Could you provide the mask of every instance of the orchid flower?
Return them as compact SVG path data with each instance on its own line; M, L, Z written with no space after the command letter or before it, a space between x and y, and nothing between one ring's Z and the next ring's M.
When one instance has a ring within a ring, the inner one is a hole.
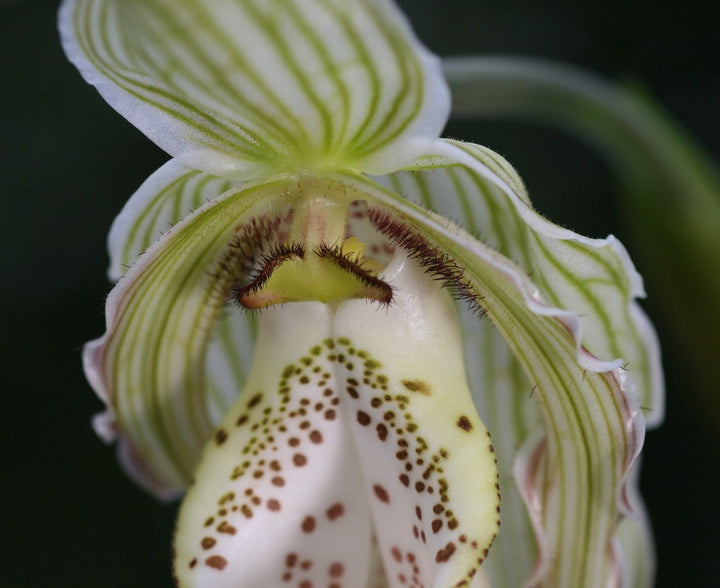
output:
M59 19L64 48L81 73L115 109L172 156L130 199L109 231L110 278L117 283L106 301L107 333L84 348L84 372L107 408L93 423L102 439L117 442L120 460L132 478L161 499L184 495L174 539L174 576L178 586L317 587L641 586L651 583L653 567L650 533L637 488L637 462L647 424L661 420L662 379L654 330L637 304L644 287L625 250L615 238L590 239L553 224L534 211L519 175L502 157L482 146L439 138L451 106L439 61L419 43L401 12L387 0L64 0Z

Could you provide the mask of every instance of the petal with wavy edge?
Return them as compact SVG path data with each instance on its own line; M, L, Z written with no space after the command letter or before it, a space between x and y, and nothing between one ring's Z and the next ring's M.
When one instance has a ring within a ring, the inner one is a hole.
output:
M176 160L171 160L160 168L147 179L130 198L113 222L108 238L108 248L110 256L109 279L115 283L136 260L138 256L171 227L194 210L230 189L239 187L236 182L189 168Z
M624 587L641 588L650 588L654 585L655 575L655 555L652 530L645 507L642 501L639 488L640 468L640 458L631 470L626 486L628 502L632 505L635 516L631 518L625 518L621 521L617 534L615 547L615 556L622 579L620 585Z
M370 499L380 551L391 586L418 585L440 588L471 584L499 528L500 500L492 442L472 403L464 369L460 326L451 297L421 271L403 252L398 252L382 277L393 285L393 302L390 308L373 307L363 300L345 301L338 309L333 328L340 371L345 381L343 402L358 451Z
M368 576L371 541L370 515L361 473L341 405L345 393L334 374L336 367L330 349L332 310L318 303L296 303L264 310L260 318L256 360L242 395L213 435L180 511L176 532L174 570L180 586L211 586L215 588L243 586L364 586Z
M583 343L598 356L623 357L642 391L641 400L653 424L662 420L663 381L657 340L652 327L633 298L643 295L641 282L621 245L612 237L602 240L585 238L553 225L532 210L522 182L511 166L495 153L479 146L448 141L448 145L463 150L454 160L447 156L424 158L411 167L416 173L399 173L384 181L398 191L449 217L459 219L483 240L514 260L529 274L551 303L578 312L583 322ZM535 551L525 510L520 507L520 498L511 479L513 452L528 436L539 417L533 403L529 401L531 387L517 365L500 365L488 370L486 364L503 358L496 345L488 345L481 329L469 331L465 338L466 357L482 357L484 390L473 389L481 413L494 431L502 431L503 438L497 441L500 474L504 497L504 529L494 548L494 557L488 562L487 573L496 582L518 585L530 569L533 559L528 556ZM645 558L637 567L639 573L652 573L651 549L644 549ZM527 557L517 557L521 550ZM468 154L476 161L468 162Z
M612 560L611 548L619 520L631 511L624 490L628 473L640 449L644 435L644 423L636 391L619 361L602 361L582 348L582 323L577 314L550 306L522 270L505 257L472 238L459 227L362 177L343 174L342 181L367 197L376 208L374 223L397 243L408 247L423 266L481 308L492 321L511 349L536 391L534 397L540 402L547 438L543 467L545 484L535 490L542 506L542 533L538 534L543 574L532 577L532 585L565 587L591 584L605 587Z
M106 101L165 150L193 167L224 176L257 178L273 172L333 165L381 173L397 168L422 152L441 132L449 111L449 95L438 61L419 44L405 18L389 0L237 0L223 3L200 0L171 3L166 0L64 0L58 19L65 51L87 81L95 85Z
M135 479L156 494L166 495L185 487L214 424L207 398L206 353L215 322L225 302L228 276L223 274L219 261L244 221L272 213L278 197L288 191L288 181L279 180L233 193L205 205L176 225L142 255L111 292L106 305L107 331L103 337L88 344L84 352L84 368L89 381L100 397L108 404L109 412L95 423L106 439L120 431L123 462Z
M635 299L645 296L642 281L623 246L612 235L605 239L590 239L555 225L541 216L531 207L523 183L510 165L502 157L486 148L456 141L437 141L436 150L405 168L416 173L397 173L384 180L384 184L448 218L457 219L469 231L517 263L533 280L550 304L573 311L580 316L583 324L583 345L598 357L623 358L632 374L650 425L662 421L664 387L658 342L653 327Z

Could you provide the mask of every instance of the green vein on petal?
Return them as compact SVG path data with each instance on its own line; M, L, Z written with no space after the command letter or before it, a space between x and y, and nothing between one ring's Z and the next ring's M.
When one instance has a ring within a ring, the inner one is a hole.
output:
M541 427L540 405L532 398L532 386L500 334L488 320L477 321L477 316L466 305L458 304L464 328L463 337L464 354L474 401L480 415L492 431L502 494L502 530L493 544L492 555L483 566L491 586L521 586L530 575L537 556L537 548L532 527L514 476L514 466L517 450L529 436Z
M154 492L163 495L186 486L213 425L206 396L205 362L209 339L214 334L213 325L224 304L228 277L220 275L219 259L240 226L250 218L269 214L288 188L287 181L280 180L257 186L252 186L207 204L173 227L143 255L120 281L109 296L106 310L107 332L102 338L87 344L84 355L85 371L94 389L109 404L109 413L103 421L106 433L111 429L120 432L122 454L133 456L128 465L135 477Z
M257 322L254 315L246 312L238 312L231 307L219 317L208 345L206 365L208 385L213 393L208 395L208 411L211 422L215 425L219 424L225 415L235 402L248 377L255 353L255 345L257 334Z
M111 281L117 281L146 249L174 224L204 204L238 184L235 182L186 167L177 160L171 160L160 168L147 179L130 198L114 221L108 239L108 247L111 260L108 272Z
M657 338L651 324L635 300L644 296L641 278L635 270L623 246L612 236L605 239L589 239L553 224L531 208L523 183L508 163L492 151L476 145L451 141L440 141L432 153L406 168L411 173L401 172L381 181L399 192L448 218L456 219L467 227L475 227L478 238L511 259L530 275L549 303L579 314L583 324L583 344L598 357L624 359L633 376L648 420L656 424L662 419L664 386Z
M404 17L389 0L342 1L336 0L237 0L220 3L206 0L190 0L170 6L162 0L64 0L59 17L63 43L68 56L110 104L165 150L190 166L224 177L256 178L283 171L334 166L382 172L408 162L438 136L449 113L449 97L438 60L419 44Z
M601 361L581 347L582 324L577 314L551 307L522 271L506 258L476 241L455 225L362 178L345 175L342 180L364 193L387 213L378 212L377 222L389 235L408 230L412 242L434 261L442 260L442 252L463 271L462 289L481 306L509 346L535 389L534 397L540 402L546 434L534 464L539 467L521 488L525 498L541 505L542 516L537 529L541 561L533 581L535 585L561 587L584 585L604 586L614 563L610 548L615 538L618 520L630 507L621 501L621 492L632 463L640 448L644 433L644 420L640 412L636 391L618 362Z

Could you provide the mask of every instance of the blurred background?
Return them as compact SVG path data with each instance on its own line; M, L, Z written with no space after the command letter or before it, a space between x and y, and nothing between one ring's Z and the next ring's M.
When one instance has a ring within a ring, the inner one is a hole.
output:
M113 218L132 191L168 157L105 104L64 59L54 24L58 1L0 0L0 64L4 83L0 98L2 203L0 217L0 307L2 380L0 513L4 538L0 558L0 584L9 588L57 586L170 587L170 541L176 507L159 504L136 487L121 473L112 452L93 435L88 419L101 408L81 374L81 344L103 333L106 257L105 236ZM643 85L716 160L720 160L720 37L710 1L637 1L401 0L423 42L438 54L509 54L551 58L578 65L614 80L632 80ZM685 354L686 343L674 335L673 314L647 275L649 298L644 305L661 333L668 388L666 424L647 436L641 485L656 533L659 587L720 585L720 432L706 399L718 396L718 387L707 386L718 363L700 366ZM644 218L620 219L616 182L608 167L585 145L557 131L533 124L496 121L450 124L446 134L490 146L510 160L522 174L537 209L556 222L595 237L616 233L634 254L633 227ZM709 333L718 332L719 324L707 324ZM645 262L635 259L642 274ZM703 255L720 257L718 250Z

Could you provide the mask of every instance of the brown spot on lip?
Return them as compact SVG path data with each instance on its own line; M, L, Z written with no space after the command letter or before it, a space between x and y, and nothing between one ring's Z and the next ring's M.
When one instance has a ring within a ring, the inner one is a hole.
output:
M431 395L431 387L423 380L416 379L414 380L402 380L402 383L405 388L412 392L416 392L425 395Z
M374 492L378 499L383 502L388 503L390 502L389 496L385 488L380 485L376 484L373 487Z
M391 550L391 553L393 557L398 563L402 562L402 554L398 547L393 546Z
M307 462L307 457L303 454L298 453L293 456L293 462L295 466L300 467L304 466Z
M228 433L223 429L218 429L215 434L214 438L215 442L218 446L222 445L227 439L228 437Z
M216 544L216 540L210 537L204 537L201 541L201 547L206 550L210 549Z
M231 535L235 535L237 531L236 528L231 525L225 521L223 521L217 526L217 532Z
M358 411L357 414L357 422L362 426L366 426L370 424L371 423L371 419L369 415L363 411Z
M311 533L315 529L316 523L314 517L310 516L306 516L303 520L301 526L303 532L307 533Z
M226 567L228 562L225 558L221 556L216 555L210 557L205 560L206 565L215 569L222 570Z
M235 497L235 496L234 492L228 492L219 499L218 503L221 505L225 504L227 502L232 501Z
M465 431L470 432L473 428L473 426L468 417L463 415L459 418L457 422L457 426Z
M381 423L377 425L376 429L378 437L381 441L385 441L387 438L388 434L388 430L386 426L382 423Z
M435 560L438 563L442 563L447 562L454 553L456 549L455 543L448 542L446 546L442 549L437 552Z
M338 518L344 514L344 506L340 503L335 503L328 509L326 513L328 518L332 521Z

